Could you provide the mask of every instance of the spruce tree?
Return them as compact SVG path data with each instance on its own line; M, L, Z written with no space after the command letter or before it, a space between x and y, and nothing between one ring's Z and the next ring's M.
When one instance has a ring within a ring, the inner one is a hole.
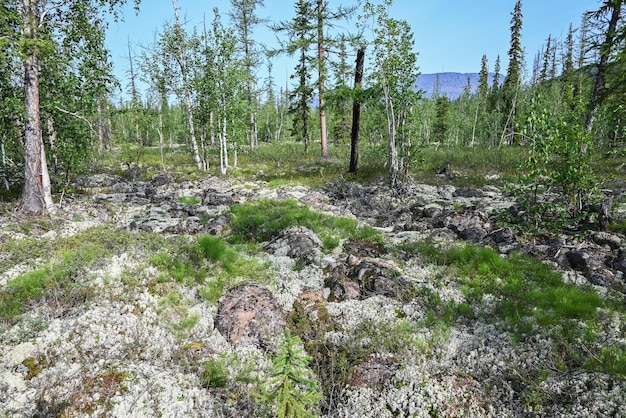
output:
M483 99L487 96L489 89L489 79L488 60L486 55L484 54L481 60L481 67L478 78L478 93L479 97Z
M295 73L289 77L297 83L295 89L289 92L289 98L290 102L289 111L294 116L291 135L302 140L307 151L310 138L310 127L309 123L310 113L310 104L313 100L314 92L310 76L313 71L314 59L311 55L311 49L315 42L315 31L317 26L313 19L315 15L315 8L312 0L298 0L295 4L295 16L291 21L281 22L271 27L273 31L279 34L285 33L287 37L287 43L277 51L273 51L274 54L285 52L290 56L297 55L297 63L294 69Z
M493 92L497 92L500 87L500 81L501 73L500 75L501 65L501 60L499 55L498 54L494 67L494 73L492 86L492 90Z
M509 57L509 62L505 79L502 87L503 95L503 111L505 120L502 137L504 141L510 143L514 141L517 98L521 83L521 71L523 63L523 50L521 42L522 18L522 0L517 0L512 14L511 25L511 33L510 48L508 53Z
M546 44L543 56L543 62L539 77L539 81L542 82L546 81L548 78L551 59L552 45L552 38L549 34Z
M258 400L264 403L271 404L275 409L275 415L279 418L296 418L315 417L313 413L323 396L319 389L315 375L308 365L311 358L302 348L302 343L299 337L290 335L288 329L279 348L279 354L272 360L273 366L269 380L261 385L260 392L255 394Z

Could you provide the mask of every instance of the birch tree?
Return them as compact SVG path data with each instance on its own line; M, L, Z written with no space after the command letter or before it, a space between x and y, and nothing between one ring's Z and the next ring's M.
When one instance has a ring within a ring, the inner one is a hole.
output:
M19 207L23 214L40 214L56 211L51 194L51 186L42 130L40 83L40 70L56 47L62 43L69 45L77 45L85 41L90 34L103 31L102 10L111 11L117 18L117 10L124 4L126 0L68 0L57 2L38 0L21 0L7 7L8 12L17 12L19 28L10 40L19 46L19 54L23 67L24 105L24 187ZM70 66L71 57L67 57L66 65ZM140 0L135 0L136 7Z
M419 74L417 63L417 53L413 51L414 41L410 25L404 20L394 19L389 16L388 9L392 5L392 0L385 0L383 5L377 5L367 2L364 7L366 16L373 18L373 27L374 43L373 58L375 67L373 76L382 91L387 124L387 136L388 152L387 161L390 183L395 188L408 168L409 155L408 154L410 137L401 128L406 121L411 106L419 96L414 89L415 82Z
M184 29L180 20L179 11L176 0L171 0L174 10L175 20L173 25L166 25L158 43L156 54L163 54L169 59L165 62L166 72L170 75L169 79L170 89L183 99L185 107L190 144L192 149L193 158L198 170L206 170L206 161L201 157L194 122L192 96L192 82L193 72L196 64L193 60L197 58L198 54L199 41L197 37L189 35ZM160 59L159 55L155 55L155 59Z

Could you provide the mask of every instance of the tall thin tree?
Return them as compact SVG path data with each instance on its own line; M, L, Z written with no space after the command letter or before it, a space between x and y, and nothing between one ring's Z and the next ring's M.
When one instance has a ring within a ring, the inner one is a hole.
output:
M243 47L246 72L246 92L250 115L250 125L249 129L250 149L258 148L258 132L256 116L257 112L257 105L256 94L254 90L255 82L255 78L254 69L259 65L259 55L253 35L254 27L264 21L255 13L256 9L264 6L263 0L231 0L232 10L230 14L232 20L239 35L239 41Z

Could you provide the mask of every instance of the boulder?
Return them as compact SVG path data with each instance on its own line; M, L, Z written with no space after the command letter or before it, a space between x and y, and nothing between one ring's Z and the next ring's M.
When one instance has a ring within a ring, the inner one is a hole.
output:
M234 347L254 346L267 352L276 352L285 332L285 320L279 305L272 293L261 284L245 284L236 287L230 291L221 299L215 319L214 326L227 340Z
M391 264L383 260L374 258L364 258L359 264L351 268L347 275L355 282L358 283L360 292L364 297L370 297L376 295L402 299L411 295L413 289L412 284L402 277L397 269Z
M157 173L149 182L152 187L159 187L168 184L173 183L175 180L174 176L170 173L165 172L163 173Z
M317 234L308 228L301 226L293 226L282 231L276 237L264 245L264 250L278 256L285 256L299 260L307 264L312 264L319 265L321 260L321 252L323 244Z
M622 242L620 237L607 232L598 231L591 234L591 240L598 245L603 246L607 246L613 250L621 248Z

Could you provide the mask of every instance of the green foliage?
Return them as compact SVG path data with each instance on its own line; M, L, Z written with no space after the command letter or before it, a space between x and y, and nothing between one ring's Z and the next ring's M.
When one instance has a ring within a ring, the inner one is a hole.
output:
M177 282L190 286L195 285L201 285L200 294L207 301L215 303L219 300L226 284L242 280L266 282L271 274L266 265L232 247L219 237L208 235L198 237L194 242L181 244L177 243L167 250L162 250L153 255L150 260L153 265L167 272L170 278Z
M216 305L223 293L225 285L225 280L218 278L216 279L208 280L206 284L200 291L200 293L203 299Z
M234 216L231 225L232 235L231 242L244 242L248 241L261 242L268 241L286 228L299 225L307 227L320 235L325 245L330 245L325 250L332 250L338 243L337 237L360 239L371 242L380 242L382 238L380 232L371 227L359 225L356 220L328 215L313 211L294 200L277 201L273 200L262 199L248 204L232 206L231 210Z
M432 139L442 144L446 143L448 127L448 115L450 104L448 97L446 95L437 97L436 102L436 115L433 127Z
M200 377L202 382L202 386L208 389L225 388L228 381L228 370L223 358L211 358L203 364L203 366Z
M511 219L519 228L534 231L543 229L556 232L564 228L578 228L583 220L588 218L587 208L598 200L597 178L591 166L592 145L589 134L582 126L569 123L565 120L555 121L548 109L543 108L540 101L533 99L526 125L526 133L531 142L528 152L528 157L523 166L524 171L519 180L523 187L515 189L514 194L522 209L520 219ZM552 197L547 192L555 193Z
M462 247L453 248L439 255L444 264L456 267L462 278L463 290L468 300L480 303L484 295L489 294L496 296L498 300L496 311L514 324L517 319L528 316L536 318L540 322L559 322L571 319L591 320L597 317L596 309L602 305L602 300L595 291L564 283L558 273L554 272L547 266L535 260L516 255L504 258L489 247L477 247L473 245L466 245Z
M413 48L414 44L413 33L407 21L390 17L388 8L392 5L392 0L387 0L382 4L375 5L369 1L365 3L363 10L365 15L363 19L369 23L374 39L373 61L374 65L373 77L376 89L382 93L381 97L384 101L384 112L387 123L387 152L390 185L395 186L400 178L407 174L414 150L411 144L411 120L408 116L412 113L412 106L420 97L421 93L414 88L419 71L417 64L417 54Z
M292 337L287 330L276 357L272 360L273 366L269 381L262 383L260 389L260 393L255 394L258 400L263 403L275 405L276 416L280 418L297 417L312 417L317 416L313 413L322 398L322 394L319 390L315 375L308 366L311 357L303 350L301 340L296 336Z
M490 248L467 245L442 250L427 242L402 249L419 255L428 261L454 269L454 275L459 277L467 303L446 307L432 298L420 299L429 301L428 306L435 307L432 318L441 318L447 314L453 320L462 316L470 319L480 315L494 316L504 320L514 339L523 340L539 332L550 335L556 347L553 360L563 364L564 368L582 366L611 373L623 373L623 354L615 347L603 351L603 355L591 361L580 346L594 342L597 326L602 322L602 309L611 309L624 313L623 306L610 300L603 300L593 288L564 283L560 275L541 262L515 254L503 257ZM483 306L477 311L471 307Z
M231 266L236 262L237 258L236 252L224 242L221 238L209 235L201 237L198 241L198 244L205 258L212 261L219 262L223 265L226 270L231 269Z
M586 367L590 370L620 375L626 377L626 346L622 343L615 343L615 344L608 346L602 348L598 354L589 358L586 363Z

